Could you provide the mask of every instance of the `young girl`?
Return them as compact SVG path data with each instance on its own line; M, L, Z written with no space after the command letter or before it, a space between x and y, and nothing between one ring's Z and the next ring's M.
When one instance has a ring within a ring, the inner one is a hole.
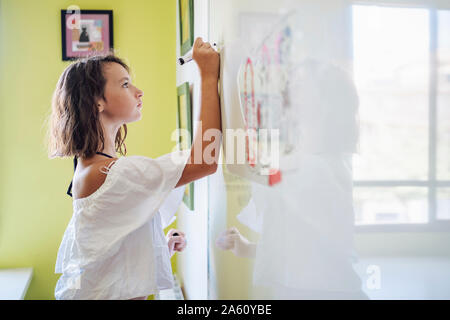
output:
M57 256L55 272L62 273L55 288L55 299L145 299L159 290L173 287L170 257L176 251L182 251L186 245L185 234L177 230L170 230L165 239L163 228L167 227L183 196L184 185L213 173L217 170L218 152L212 152L213 161L202 159L194 164L194 150L205 151L207 145L202 142L201 130L221 130L220 110L217 86L219 70L219 55L198 37L193 45L193 57L199 68L202 81L200 124L191 149L167 154L155 159L142 156L126 156L125 138L127 131L127 124L141 119L143 92L131 83L128 66L120 59L112 54L87 58L71 64L60 77L53 98L50 131L49 158L74 156L74 177L67 193L73 197L73 215L64 234ZM217 149L220 145L220 138L212 142ZM116 151L123 156L116 158Z

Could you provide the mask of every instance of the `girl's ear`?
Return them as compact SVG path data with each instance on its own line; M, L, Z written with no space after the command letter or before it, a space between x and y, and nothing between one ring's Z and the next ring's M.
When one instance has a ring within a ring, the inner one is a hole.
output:
M97 107L99 111L99 112L103 112L105 108L104 103L104 101L102 100L98 100L97 103Z

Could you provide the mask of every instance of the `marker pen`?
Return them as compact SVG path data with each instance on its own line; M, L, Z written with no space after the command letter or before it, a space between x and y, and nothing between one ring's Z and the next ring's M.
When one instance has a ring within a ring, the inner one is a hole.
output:
M183 56L177 59L178 63L181 65L185 64L186 63L191 61L192 59L192 54L193 50L191 49L190 51ZM216 47L216 43L213 43L213 47Z

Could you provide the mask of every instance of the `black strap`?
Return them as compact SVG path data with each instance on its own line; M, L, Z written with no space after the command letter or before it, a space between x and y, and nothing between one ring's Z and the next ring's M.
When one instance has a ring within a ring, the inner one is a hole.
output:
M67 193L70 197L72 197L72 193L71 190L72 189L73 179L72 180L69 186ZM73 160L74 166L74 172L75 172L77 165L77 157L75 156ZM104 155L105 156L109 158L113 158L113 157L101 152L96 152L96 154Z

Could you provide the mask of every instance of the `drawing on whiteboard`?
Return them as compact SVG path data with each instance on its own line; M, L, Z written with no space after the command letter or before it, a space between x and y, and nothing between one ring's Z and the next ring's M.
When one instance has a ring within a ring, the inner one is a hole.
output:
M244 97L244 103L243 110L245 122L245 128L248 133L246 137L246 160L251 167L255 167L257 147L256 132L259 128L259 109L256 105L255 101L254 78L254 72L252 62L248 57L244 69L243 83ZM248 89L248 83L250 84Z
M268 184L272 185L281 181L281 169L273 155L280 158L290 155L295 152L298 145L296 117L292 117L292 108L289 98L289 71L291 67L291 50L292 32L290 26L284 23L276 26L257 48L250 48L250 56L245 58L239 69L238 76L238 83L239 97L242 115L245 123L246 137L246 160L252 171L261 175L268 175L269 179ZM273 148L280 148L276 153Z

